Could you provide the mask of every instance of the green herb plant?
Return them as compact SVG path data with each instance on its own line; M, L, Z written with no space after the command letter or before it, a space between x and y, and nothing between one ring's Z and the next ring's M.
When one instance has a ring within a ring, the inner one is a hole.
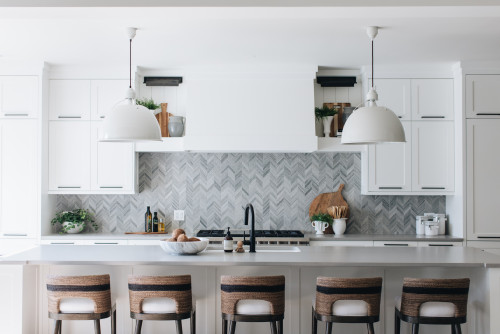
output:
M318 121L320 121L324 118L329 116L333 116L337 114L338 112L339 111L335 108L330 108L326 105L325 105L321 108L316 107L315 110L315 116Z
M83 209L76 209L71 211L64 211L57 213L51 222L52 226L59 224L61 225L61 229L60 233L62 234L82 224L84 229L87 225L88 222L95 232L98 230L98 225L94 221L91 216L89 212ZM65 226L64 227L63 223L67 222L71 223Z
M151 110L155 110L159 108L160 108L160 106L156 104L152 98L145 98L141 99L137 99L136 102L137 105L141 105Z
M332 225L333 221L333 218L327 213L318 213L310 217L310 220L313 221L319 221L326 222L330 225Z

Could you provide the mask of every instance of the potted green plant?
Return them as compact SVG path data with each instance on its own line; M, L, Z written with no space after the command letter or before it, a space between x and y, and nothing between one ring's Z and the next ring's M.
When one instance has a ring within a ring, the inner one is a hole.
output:
M83 231L89 222L90 226L96 231L98 230L98 225L94 221L91 216L89 212L83 209L76 209L71 211L64 211L57 213L51 222L52 226L59 224L61 225L61 234L66 233L79 233Z
M136 104L141 105L147 108L147 109L154 110L154 111L159 109L160 107L160 106L156 104L152 98L145 98L141 99L138 99L136 100Z
M331 128L332 121L334 121L334 117L338 114L338 110L334 108L330 108L327 104L324 104L322 108L316 107L315 110L315 114L316 120L323 123L323 129L325 137L329 137L330 136ZM334 130L333 136L336 136L336 130Z
M310 217L311 223L313 227L316 231L316 234L324 234L325 230L331 226L333 222L333 218L327 213L322 213L320 212Z

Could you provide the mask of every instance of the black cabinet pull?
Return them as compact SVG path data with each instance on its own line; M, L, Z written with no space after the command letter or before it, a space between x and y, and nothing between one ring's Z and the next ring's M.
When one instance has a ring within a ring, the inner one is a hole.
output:
M421 116L422 119L443 119L446 117L444 116Z
M4 115L4 116L9 117L14 117L18 116L18 117L22 116L25 117L29 115L30 114L24 113L18 113L20 114L12 113L7 113L5 114Z
M444 187L423 187L420 189L429 190L443 190L446 188Z
M408 244L391 243L384 243L384 246L404 246L408 247L410 245Z
M444 247L451 247L454 245L448 244L430 244L427 246L435 247L433 246Z
M500 116L500 113L478 113L475 115L480 116L492 116L490 115L496 116Z
M121 189L124 187L122 186L100 186L101 189Z
M67 116L61 115L63 116L58 116L59 119L80 119L83 117L79 116Z
M383 186L378 188L381 190L384 190L382 189L387 190L393 189L397 190L399 189L399 190L403 188L401 187L389 187Z

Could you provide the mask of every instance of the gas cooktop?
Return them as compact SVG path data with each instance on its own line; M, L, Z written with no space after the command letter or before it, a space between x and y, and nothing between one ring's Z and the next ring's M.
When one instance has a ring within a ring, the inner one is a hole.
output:
M255 237L260 238L304 238L304 234L298 230L255 230ZM197 237L217 238L224 237L227 232L224 230L201 230L197 233ZM249 231L235 230L233 233L231 230L231 237L242 237L245 235L247 238L249 235Z

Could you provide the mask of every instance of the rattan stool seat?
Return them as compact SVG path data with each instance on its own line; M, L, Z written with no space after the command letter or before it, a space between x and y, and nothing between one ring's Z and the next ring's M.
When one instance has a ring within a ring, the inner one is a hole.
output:
M191 283L191 275L163 276L138 276L130 275L128 280L129 290L130 312L131 318L136 319L136 326L135 333L140 334L142 330L142 324L144 320L174 320L176 323L177 333L182 334L182 319L190 319L190 325L191 334L196 334L196 319L195 302L192 296Z
M282 334L283 330L284 309L285 305L284 295L285 289L285 276L221 276L221 283L222 333L227 334L229 328L230 333L234 334L237 322L269 322L271 326L271 332Z
M111 325L112 333L116 334L116 312L115 305L111 303L110 280L110 275L92 275L88 276L49 276L47 279L47 289L49 318L54 319L55 323L54 334L62 334L62 320L94 320L95 334L101 334L100 323L100 319L111 317Z
M420 324L446 325L451 325L452 333L457 334L461 334L461 329L460 324L466 322L467 304L470 281L468 278L458 279L436 279L404 278L403 283L403 291L400 302L396 301L395 314L395 333L400 334L400 328L401 320L412 324L412 334L418 334Z
M382 283L382 278L378 277L372 278L347 278L317 277L316 295L313 302L312 315L312 333L317 334L318 321L326 322L326 334L332 334L332 323L365 323L369 334L374 334L374 329L373 324L379 320L380 306Z

